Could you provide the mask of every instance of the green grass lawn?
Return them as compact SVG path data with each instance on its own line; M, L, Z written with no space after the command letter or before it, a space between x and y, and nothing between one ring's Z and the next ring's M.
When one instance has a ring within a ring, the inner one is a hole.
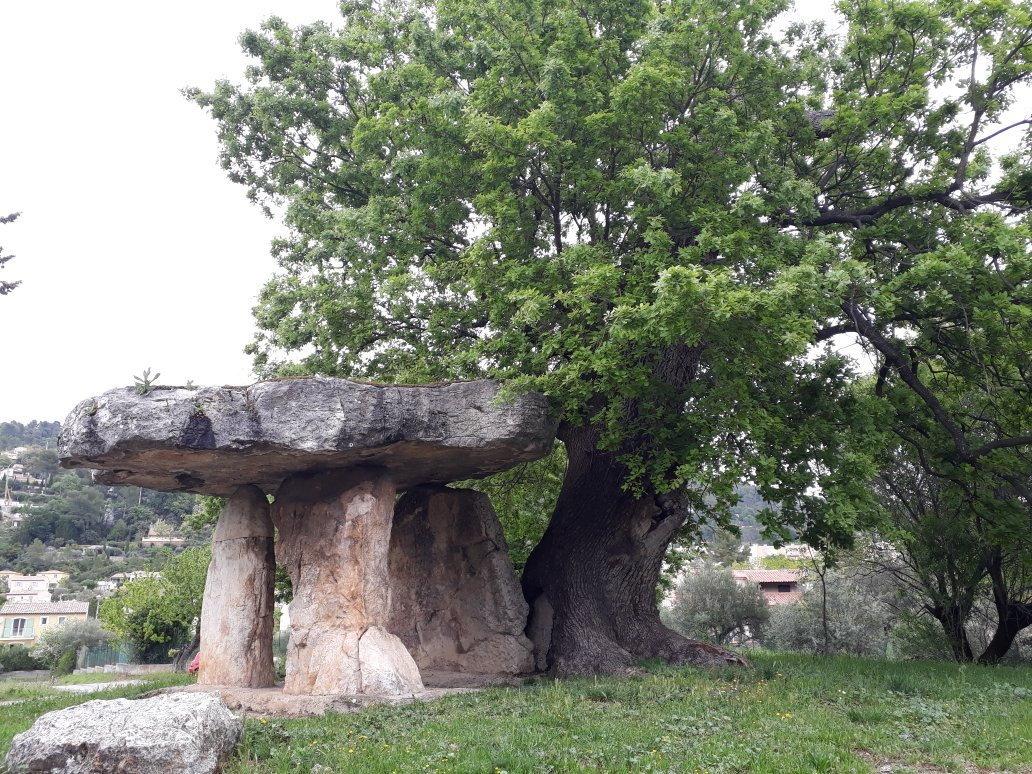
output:
M75 685L123 681L141 679L139 676L110 673L81 673L62 676L56 679L55 683L59 685Z
M871 661L844 657L823 659L799 655L756 653L752 670L653 669L646 677L532 683L520 688L501 688L403 707L376 707L360 713L307 720L248 720L240 759L230 772L309 772L317 763L334 771L372 772L443 771L468 772L609 771L646 772L768 772L873 771L883 765L964 772L966 763L989 770L1032 771L1032 670Z
M793 654L753 653L754 669L709 671L653 667L642 677L562 681L536 680L518 688L499 688L400 707L379 706L358 713L299 720L248 718L238 759L230 767L229 773L339 771L364 772L421 771L478 772L601 771L652 772L867 772L890 764L894 771L995 771L1032 772L1032 669L965 667L947 664L886 662L840 657L825 659ZM0 743L5 750L12 735L28 726L38 713L88 698L48 695L22 705L0 708ZM135 695L150 686L93 694L90 698ZM155 685L174 678L163 676L145 678Z

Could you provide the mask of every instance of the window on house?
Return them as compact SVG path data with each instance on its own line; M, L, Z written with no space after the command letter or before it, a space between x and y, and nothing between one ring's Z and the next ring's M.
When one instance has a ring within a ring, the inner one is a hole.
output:
M23 636L27 619L21 618L17 619L14 619L12 627L12 636L17 637Z
M44 616L45 617L41 617L40 624L43 625L47 625L48 619L48 618Z
M66 618L62 616L58 618L58 624L62 624L65 622Z
M791 584L786 583L778 584L777 589L778 592L791 592Z

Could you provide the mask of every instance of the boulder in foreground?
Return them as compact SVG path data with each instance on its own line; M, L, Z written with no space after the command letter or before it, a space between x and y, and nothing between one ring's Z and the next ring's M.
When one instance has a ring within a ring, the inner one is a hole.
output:
M47 772L66 774L150 774L208 774L219 770L236 745L242 729L242 721L231 713L218 698L210 695L178 693L137 700L95 700L42 715L29 730L15 736L5 761L7 769L16 774L23 772Z

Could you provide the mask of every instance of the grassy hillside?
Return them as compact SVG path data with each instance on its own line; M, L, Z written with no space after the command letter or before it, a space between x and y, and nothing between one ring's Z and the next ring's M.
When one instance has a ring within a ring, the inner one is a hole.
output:
M229 772L486 772L593 771L658 772L862 772L883 770L923 772L1032 771L1032 669L987 668L928 663L891 663L843 657L824 659L799 655L758 653L753 670L704 671L655 667L642 677L557 682L540 680L518 688L500 688L401 707L377 707L358 713L302 720L248 718L240 754ZM22 706L0 708L0 741L5 749L13 732L29 724ZM18 723L3 719L5 714L19 716ZM45 709L34 701L32 711Z

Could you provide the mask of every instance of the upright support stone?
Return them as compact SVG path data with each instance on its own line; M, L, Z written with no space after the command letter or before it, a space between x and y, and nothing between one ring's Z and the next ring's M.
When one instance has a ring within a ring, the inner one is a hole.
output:
M266 495L254 485L238 488L223 509L213 537L211 562L206 579L201 618L201 653L198 682L202 684L265 687L274 685L275 679L272 650L275 569L273 527Z
M364 467L307 475L295 475L281 485L271 512L279 533L278 556L291 578L294 596L290 606L291 627L287 655L285 694L405 694L423 690L417 666L399 639L384 629L389 611L388 555L396 489L390 474L382 468Z
M388 629L400 637L422 670L492 674L519 674L534 671L533 646L524 633L528 617L528 607L508 554L503 530L487 495L479 492L431 486L411 489L397 503L391 537L390 560L392 607Z

